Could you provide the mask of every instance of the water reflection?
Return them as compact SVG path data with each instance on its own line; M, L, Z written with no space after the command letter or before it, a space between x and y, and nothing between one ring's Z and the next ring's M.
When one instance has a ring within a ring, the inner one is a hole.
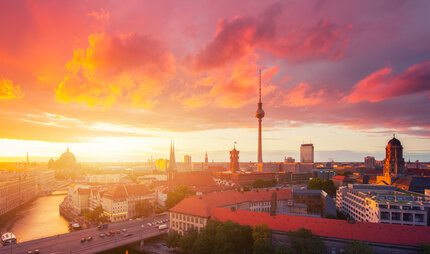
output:
M69 232L68 221L59 215L59 205L64 199L66 195L58 192L53 195L40 197L20 207L13 213L9 213L0 217L0 233L2 234L6 232L12 232L16 235L18 242L21 242L30 240Z

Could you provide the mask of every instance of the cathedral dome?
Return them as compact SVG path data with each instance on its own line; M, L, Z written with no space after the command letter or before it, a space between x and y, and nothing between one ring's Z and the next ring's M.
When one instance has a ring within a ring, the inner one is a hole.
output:
M67 148L67 151L62 154L59 159L62 163L68 165L72 165L77 163L77 160L73 153L72 154L69 150L69 148Z
M397 139L394 137L388 142L388 146L401 146L401 142Z

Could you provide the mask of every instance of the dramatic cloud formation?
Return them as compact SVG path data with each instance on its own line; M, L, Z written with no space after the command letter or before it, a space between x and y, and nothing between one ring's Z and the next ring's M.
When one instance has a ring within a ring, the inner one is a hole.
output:
M155 102L150 100L161 93L165 85L166 79L170 77L175 71L174 57L161 46L159 42L150 38L133 34L114 34L110 35L104 33L89 35L90 46L85 50L81 49L75 49L73 59L67 64L67 68L70 72L61 83L56 91L58 100L65 102L75 101L84 102L91 106L100 106L109 107L115 104L131 104L138 107L151 108Z
M391 75L393 71L392 68L384 68L373 73L353 86L353 92L346 98L350 102L357 102L365 100L372 102L376 102L392 98L421 92L430 91L430 62L428 61L419 64L415 64L402 73Z
M309 92L311 89L310 85L302 82L292 89L286 92L283 98L281 98L281 105L285 106L296 107L312 106L320 104L323 100L324 92L322 89L318 91L313 92Z
M284 149L296 150L298 146L286 141L309 135L316 142L325 135L331 136L330 142L320 140L319 149L327 148L333 139L342 143L350 136L337 137L338 128L352 130L358 141L367 136L379 137L393 132L423 138L427 143L430 136L430 61L430 34L422 31L428 31L430 3L426 1L370 1L340 2L335 0L319 1L257 1L200 0L181 3L173 0L144 2L126 0L121 2L94 0L84 4L74 1L36 1L0 1L0 75L0 120L0 139L37 140L55 142L80 142L97 138L129 136L146 138L150 135L188 138L189 132L199 131L210 145L214 139L229 142L243 137L249 154L254 153L256 120L254 116L258 97L258 70L262 69L262 88L264 109L265 149L280 151ZM217 145L213 150L225 151L225 144ZM328 132L318 133L321 125L326 126ZM361 148L339 148L367 151L364 143ZM372 140L368 145L375 148L377 141ZM195 145L191 149L202 151L202 147ZM416 146L412 148L421 151L426 150Z
M351 29L351 25L347 25L339 27L326 19L319 20L314 26L297 29L293 26L287 26L282 29L278 29L277 18L282 12L283 7L280 3L276 3L267 8L259 17L237 16L231 19L219 19L216 31L212 41L196 54L195 59L194 67L199 70L204 69L210 69L223 66L257 49L273 53L276 57L287 58L292 61L304 61L316 59L326 59L337 60L341 58L349 43L347 36L347 32Z
M24 95L21 91L19 85L14 85L12 81L0 76L0 100L6 100L22 98Z

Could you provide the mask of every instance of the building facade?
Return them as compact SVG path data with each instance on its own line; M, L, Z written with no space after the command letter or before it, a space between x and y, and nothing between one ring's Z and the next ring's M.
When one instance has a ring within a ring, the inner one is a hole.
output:
M37 183L37 179L36 175L32 172L28 171L15 171L11 172L7 171L0 171L0 215L10 211L22 205L36 197L38 194Z
M430 202L426 201L424 197L411 192L400 191L394 186L375 185L353 184L346 186L340 187L337 192L336 205L337 209L343 213L358 221L395 224L423 226L429 226L429 218Z
M302 144L300 150L300 162L303 163L314 163L314 148L313 144Z

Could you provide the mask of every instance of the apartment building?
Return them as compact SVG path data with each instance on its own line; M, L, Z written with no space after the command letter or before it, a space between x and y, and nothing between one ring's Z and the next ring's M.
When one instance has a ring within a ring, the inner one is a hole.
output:
M285 205L289 204L292 198L291 189L281 189L279 190L265 190L241 192L232 190L226 191L216 192L200 195L191 196L183 200L174 207L170 209L170 228L182 234L192 227L199 231L205 226L211 215L214 208L219 207L227 208L233 210L246 210L267 213L271 211L272 204L272 194L276 192L276 212L285 212Z
M419 194L402 190L398 190L395 186L373 185L355 184L350 184L347 186L340 187L337 193L336 206L338 210L358 221L395 224L423 226L430 226L429 219L430 202L425 200L422 194Z
M0 215L1 215L12 210L36 197L38 193L37 188L37 178L32 172L28 171L13 172L7 171L0 171Z

